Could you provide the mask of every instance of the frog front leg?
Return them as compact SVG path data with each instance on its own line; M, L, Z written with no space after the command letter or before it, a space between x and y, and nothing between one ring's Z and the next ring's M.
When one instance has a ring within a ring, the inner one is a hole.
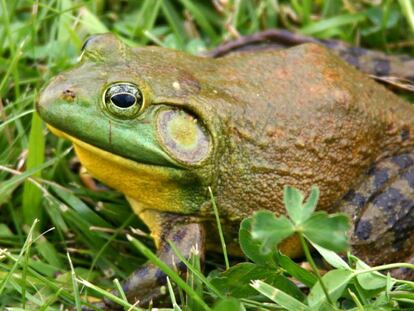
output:
M393 262L413 262L414 256L414 152L394 156L380 161L370 168L356 188L349 191L342 200L340 209L351 217L353 225L351 232L351 238L352 252L370 265L378 265ZM414 278L414 270L397 269L391 272L393 276L406 279Z
M185 276L187 270L183 262L175 255L168 242L171 241L185 258L189 258L193 250L197 248L203 261L205 241L203 224L192 220L191 217L151 210L144 210L138 214L148 226L154 239L157 249L157 256L171 267L179 272L181 276ZM133 304L139 301L139 306L146 306L153 300L157 306L157 301L162 300L167 293L162 290L162 286L166 285L166 275L157 267L151 263L147 263L132 274L123 284L123 289L129 302ZM113 303L106 300L104 309L109 310L116 310L117 306Z

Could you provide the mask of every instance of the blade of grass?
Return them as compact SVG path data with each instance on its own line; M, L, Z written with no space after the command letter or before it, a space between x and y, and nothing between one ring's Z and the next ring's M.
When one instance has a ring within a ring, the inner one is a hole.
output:
M47 167L51 166L62 158L67 155L71 149L71 147L57 157L53 158L42 164L25 171L24 173L9 168L4 166L0 165L0 171L4 171L16 175L0 184L0 194L2 194L0 197L0 205L8 201L13 191L26 179L27 179L41 188L41 185L34 179L30 177L40 171Z
M251 286L264 295L281 306L289 310L302 311L306 311L310 308L298 300L278 289L271 286L266 283L259 280L255 280L251 282Z
M77 279L77 283L78 282L87 287L99 293L106 298L114 302L123 307L128 308L128 310L143 311L143 309L141 309L132 305L120 298L107 291L102 289L87 281L83 279Z
M71 274L70 273L71 276L73 291L75 299L75 307L77 311L81 311L81 302L79 290L77 281L76 280L76 274L73 266L72 261L68 252L67 253L67 258L70 266Z
M42 275L31 266L33 265L29 263L29 267L28 267L27 271L30 276L35 278L39 280L39 281L43 283L56 293L59 291L60 292L59 296L65 300L67 302L73 305L74 301L73 300L73 296L68 292L63 289L58 285L57 285L55 281L52 281ZM18 257L13 256L9 253L7 252L6 251L5 256L9 259L20 265L20 263L18 259ZM2 269L10 271L11 269L7 266L0 264L0 266Z
M115 287L117 290L120 296L124 301L128 301L128 300L122 287L118 279L116 277L113 282L114 282L115 286Z
M33 113L30 133L29 138L28 156L26 164L26 169L29 170L36 167L44 162L45 140L43 133L43 122L40 118L37 113ZM40 204L42 199L42 191L32 183L28 181L25 181L23 187L22 209L24 222L27 224L31 224L36 219L42 219L42 209ZM31 175L34 177L41 177L41 170L38 170L35 174Z
M203 284L201 280L190 270L187 274L187 282L192 289L202 298L203 298ZM190 251L190 256L189 261L192 267L197 271L201 271L200 255L198 250L194 249L194 250ZM190 310L196 310L197 308L197 304L190 298L192 297L187 296L186 303L186 307ZM180 301L184 301L186 300L182 300Z
M25 116L34 112L36 111L34 109L30 109L30 110L25 111L22 113L13 117L9 118L4 123L3 121L0 125L0 130L8 124L13 122Z
M359 13L354 14L345 14L322 20L301 28L300 33L307 35L314 35L322 32L328 30L342 26L359 23L359 22L363 22L366 18L365 14Z
M158 267L178 285L181 288L185 291L187 295L191 296L199 305L203 309L208 311L212 310L208 306L186 282L170 267L164 262L160 259L149 249L142 243L131 236L127 235L128 240L146 257L155 265Z
M217 227L219 232L220 240L223 252L223 254L225 262L226 270L228 270L230 266L229 267L229 262L227 253L227 249L220 221L219 214L215 201L214 196L212 192L211 187L208 187L209 192L210 194L210 198L213 208L214 213L216 220Z
M335 306L323 281L319 271L311 255L307 242L304 237L302 233L299 232L298 234L302 248L305 254L305 256L308 262L311 266L313 271L317 277L320 285L326 297L327 302L331 305L334 310L335 310Z
M26 240L15 262L12 267L8 272L5 278L1 281L0 286L0 296L1 296L8 282L17 268L24 254L27 250L29 246L32 242L34 229L38 222L38 221L39 220L35 219L30 229Z
M151 32L159 12L161 1L159 0L145 0L141 6L139 13L136 19L136 24L131 34L131 38L136 35L141 36L146 32L144 31ZM140 41L144 45L147 41L147 37L142 37Z
M190 263L179 251L174 244L170 241L168 241L169 244L176 256L185 264L187 268L205 284L216 296L220 298L224 298L224 297L218 289L213 285L211 283L203 274L192 265Z
M213 41L217 41L218 37L216 32L203 13L192 1L188 0L179 0L182 4L192 15L197 22L198 24L206 33L212 40Z
M175 296L175 294L170 281L169 277L167 275L167 285L171 300L171 301L174 311L182 311L178 304L177 303Z
M408 0L399 0L400 5L403 12L405 16L410 27L412 33L414 33L414 11L412 1Z
M177 39L178 46L180 50L183 50L184 48L185 43L187 39L183 26L183 22L182 20L176 11L176 10L169 0L163 0L161 3L161 7L163 14L168 22L174 33Z

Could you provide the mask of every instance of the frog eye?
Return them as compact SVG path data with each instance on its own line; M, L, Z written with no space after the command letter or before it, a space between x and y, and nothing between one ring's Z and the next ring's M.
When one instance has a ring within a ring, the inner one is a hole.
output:
M98 35L92 35L88 37L84 42L81 48L81 52L83 52L93 41Z
M120 83L115 83L109 86L104 93L104 101L105 105L109 112L120 118L132 118L136 116L140 111L142 106L142 96L140 91L137 86L131 83L123 82L118 82Z
M191 165L198 164L208 157L211 147L211 142L210 137L207 131L200 121L196 119L193 115L181 110L173 109L164 109L159 112L157 118L157 131L160 142L172 158L180 162Z

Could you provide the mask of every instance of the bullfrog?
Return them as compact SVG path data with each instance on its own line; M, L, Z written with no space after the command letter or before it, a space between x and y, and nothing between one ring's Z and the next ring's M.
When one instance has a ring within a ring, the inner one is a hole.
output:
M414 108L407 102L346 63L323 46L312 42L281 50L268 50L230 54L220 58L200 57L161 47L130 47L111 33L92 36L84 45L80 61L75 67L54 77L42 90L37 105L37 111L53 133L71 141L81 163L94 177L125 195L133 210L150 229L156 245L159 258L185 273L185 267L175 255L167 241L171 239L185 258L196 248L202 257L207 250L217 250L217 237L209 189L214 193L230 253L238 255L237 234L240 221L260 209L270 210L279 215L285 213L282 196L284 186L289 185L305 191L318 184L321 193L318 209L330 212L346 212L351 220L350 239L353 253L372 265L397 261L413 262L414 204ZM148 264L140 268L125 281L124 288L129 301L144 304L162 295L160 288L166 281L166 276L155 266ZM291 257L301 256L298 240L288 239L281 244L281 251ZM414 274L398 269L394 275L411 279Z

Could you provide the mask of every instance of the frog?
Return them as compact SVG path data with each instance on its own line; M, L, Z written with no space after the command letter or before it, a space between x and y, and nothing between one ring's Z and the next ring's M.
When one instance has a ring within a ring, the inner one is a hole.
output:
M414 60L408 55L397 55L387 54L381 51L373 50L358 46L353 46L346 42L333 39L321 39L307 36L284 29L274 29L272 28L249 35L241 36L235 39L223 42L215 48L204 53L211 57L220 57L230 53L244 51L251 51L267 49L281 49L305 43L316 43L329 48L332 53L336 54L349 64L361 71L369 75L376 80L401 91L412 91L414 80Z
M240 222L260 209L272 211L277 216L285 214L282 194L286 184L307 192L315 184L321 189L318 210L347 213L352 224L349 234L352 253L371 265L400 261L413 262L414 204L414 108L409 103L348 64L321 44L311 42L284 49L233 53L218 58L204 57L157 46L131 47L112 33L93 35L84 44L79 62L72 68L55 76L41 90L36 106L37 111L52 133L72 142L76 154L83 166L98 180L124 194L132 209L148 227L154 240L158 257L185 276L186 267L171 248L170 240L185 259L195 252L203 259L206 252L220 250L211 196L213 192L229 254L241 255L237 237ZM163 296L167 276L152 263L140 267L122 284L128 301L147 305ZM294 259L303 255L299 242L294 236L278 245L281 252ZM400 269L392 272L396 276L413 280L412 272ZM104 301L102 309L115 309L113 304Z

